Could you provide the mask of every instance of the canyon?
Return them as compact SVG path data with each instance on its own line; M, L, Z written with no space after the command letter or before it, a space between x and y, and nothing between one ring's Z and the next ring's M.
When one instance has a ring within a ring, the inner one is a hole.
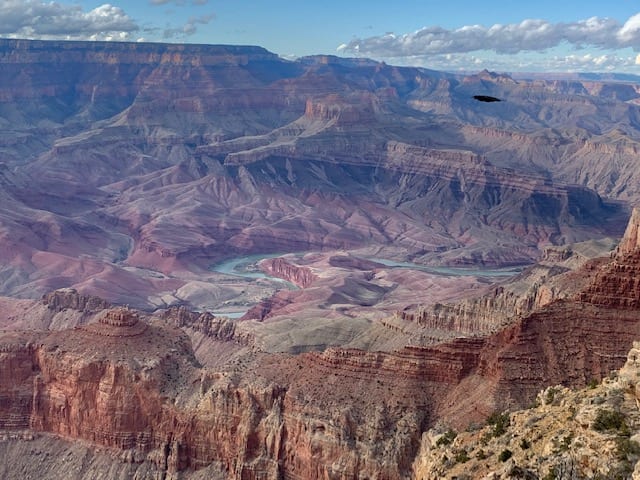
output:
M621 368L640 333L640 222L637 157L640 90L635 84L609 81L519 79L486 71L462 75L324 55L288 61L259 47L0 40L0 442L2 478L92 478L377 479L440 478L435 439L446 429L463 430L483 423L491 414L529 406L545 387L580 388Z
M51 451L52 436L101 449L91 461L104 463L110 454L114 471L136 473L144 478L188 478L203 474L225 478L410 478L421 459L422 434L439 423L460 429L485 419L491 412L525 406L547 385L584 386L592 379L601 379L625 363L627 353L640 333L640 312L637 307L640 249L637 245L640 212L635 209L623 240L609 258L583 263L556 275L588 279L570 295L543 303L484 334L471 333L420 345L421 334L433 333L434 328L414 326L413 339L400 348L378 351L337 346L304 353L273 352L260 343L260 327L269 328L269 322L237 321L176 307L154 314L104 305L100 300L69 290L57 292L22 310L23 321L38 325L61 314L70 322L63 329L6 329L0 335L0 424L3 434L2 449L35 442L42 451ZM86 466L77 479L93 473ZM273 268L291 266L272 260ZM402 321L409 327L413 320L405 317Z
M245 283L215 274L210 267L229 259L254 254L337 252L431 265L500 267L534 263L545 247L622 234L630 209L638 199L636 171L638 93L632 84L567 81L516 80L488 72L462 76L421 69L395 67L367 60L320 56L288 61L259 47L31 41L0 39L0 64L5 74L0 81L0 169L1 295L34 299L62 287L148 310L175 305L230 311L229 304L252 304L278 290L277 285ZM473 95L499 97L502 102L478 102Z

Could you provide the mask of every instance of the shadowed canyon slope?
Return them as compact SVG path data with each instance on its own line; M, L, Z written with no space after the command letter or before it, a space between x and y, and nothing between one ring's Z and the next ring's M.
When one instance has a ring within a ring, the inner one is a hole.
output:
M0 126L0 221L2 294L34 298L56 288L67 287L149 309L183 302L200 308L202 294L225 299L225 291L195 281L217 261L243 254L365 249L370 255L435 264L510 265L532 262L544 246L622 233L625 203L638 200L638 93L633 85L577 81L520 81L486 72L464 77L413 68L398 68L370 61L319 56L288 62L258 47L62 42L0 40ZM473 96L496 96L501 102L478 102Z

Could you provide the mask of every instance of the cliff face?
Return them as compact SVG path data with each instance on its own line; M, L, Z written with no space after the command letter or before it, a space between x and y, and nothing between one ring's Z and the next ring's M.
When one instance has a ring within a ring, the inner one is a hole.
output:
M249 356L226 365L218 374L199 366L186 335L171 323L217 341L220 347L232 343L244 348L231 322L177 308L165 312L163 324L142 322L135 312L122 308L103 311L95 323L60 332L3 333L0 360L0 427L6 432L48 432L70 439L83 439L127 454L135 462L144 462L163 472L190 472L215 464L231 478L352 478L356 476L396 479L409 477L422 441L422 432L437 421L459 426L483 420L493 410L529 403L542 386L552 384L583 385L592 378L600 378L624 363L625 352L640 334L640 312L630 303L619 300L638 296L632 281L639 250L619 254L597 272L584 292L573 299L554 301L490 336L458 339L427 347L410 347L387 353L338 348L298 355L266 354L254 348ZM91 302L72 301L78 308Z
M96 444L127 452L134 462L151 461L161 470L173 472L220 462L226 471L242 470L244 464L259 456L273 460L257 466L258 471L265 471L270 478L275 477L277 455L263 438L277 433L265 430L264 419L272 410L279 413L282 393L277 387L234 388L224 376L209 376L198 368L187 337L178 329L141 323L131 311L112 310L106 312L99 323L69 331L39 336L3 337L2 350L0 419L3 430L25 430L54 433L64 438L87 440Z
M520 273L505 280L494 283L486 294L463 299L452 303L431 302L417 307L411 306L395 313L394 320L414 323L424 329L436 332L453 332L463 335L487 335L537 311L558 300L575 299L577 295L582 295L594 285L603 283L602 276L608 267L604 267L617 244L613 239L602 239L598 241L589 241L562 247L548 247L537 264L524 268Z
M635 207L633 210L630 219L623 237L618 247L617 252L618 256L623 256L632 255L640 246L640 208Z
M640 333L640 313L637 307L640 293L636 281L640 250L620 248L609 261L596 268L589 262L582 269L589 282L582 290L564 299L554 301L488 337L475 373L461 383L454 395L464 398L464 391L482 384L481 390L487 394L484 413L514 405L524 405L542 385L558 384L583 386L590 378L602 378L608 371L620 368L628 350ZM621 245L633 244L637 220L637 210L631 217L626 235L621 241ZM463 401L450 409L448 414L458 411L462 418L471 406ZM573 276L582 274L580 269Z

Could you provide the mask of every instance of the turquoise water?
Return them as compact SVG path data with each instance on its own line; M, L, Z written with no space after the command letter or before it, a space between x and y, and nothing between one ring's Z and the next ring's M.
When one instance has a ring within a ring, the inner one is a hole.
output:
M211 312L214 316L219 317L227 317L231 319L237 319L241 317L246 314L248 310L243 310L245 311L228 312L222 311L213 311Z
M521 272L524 267L495 269L478 267L474 268L430 267L409 262L401 262L380 258L366 258L391 268L402 268L418 270L437 275L456 276L471 276L489 278L509 277ZM263 259L279 257L284 254L256 254L233 258L211 267L210 270L223 274L246 278L251 280L260 279L266 279L282 283L285 288L292 289L299 289L295 285L282 279L270 276L258 270L256 266ZM217 316L225 316L231 318L241 318L248 310L231 312L217 311L211 312Z
M514 267L494 269L495 268L472 267L439 267L427 266L409 262L401 262L380 258L368 258L366 259L394 268L404 268L418 270L438 275L457 276L494 277L500 278L512 276L522 271L524 267ZM212 267L211 270L219 273L253 279L259 279L263 278L287 284L289 288L297 288L291 283L279 278L269 276L258 270L255 266L258 262L264 259L282 256L284 254L255 254L233 258Z
M296 290L299 288L292 283L280 278L267 275L258 269L256 265L263 259L274 258L282 256L282 253L274 254L257 254L233 258L219 264L210 267L210 270L227 275L232 275L250 279L266 279L280 283L284 285L291 290Z
M409 262L400 262L379 258L369 258L367 259L390 267L399 268L405 268L419 270L434 274L452 276L465 276L488 277L509 277L521 272L524 267L514 267L495 269L478 267L470 268L446 267L434 267L416 264Z
M246 278L267 278L277 280L283 280L267 276L262 272L247 268L254 265L263 259L269 258L273 258L283 255L281 254L256 254L253 255L238 257L230 259L217 265L212 266L211 270L223 274L239 276Z

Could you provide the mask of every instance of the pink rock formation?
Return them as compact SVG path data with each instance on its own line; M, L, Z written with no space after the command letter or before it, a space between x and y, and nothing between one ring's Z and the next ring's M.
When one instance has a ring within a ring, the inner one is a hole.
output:
M620 256L631 255L640 247L640 208L635 207L633 210L628 224L626 230L617 250L617 254Z
M301 288L305 288L310 286L316 278L311 269L294 265L281 258L264 259L260 264L261 268L271 275L288 281Z

